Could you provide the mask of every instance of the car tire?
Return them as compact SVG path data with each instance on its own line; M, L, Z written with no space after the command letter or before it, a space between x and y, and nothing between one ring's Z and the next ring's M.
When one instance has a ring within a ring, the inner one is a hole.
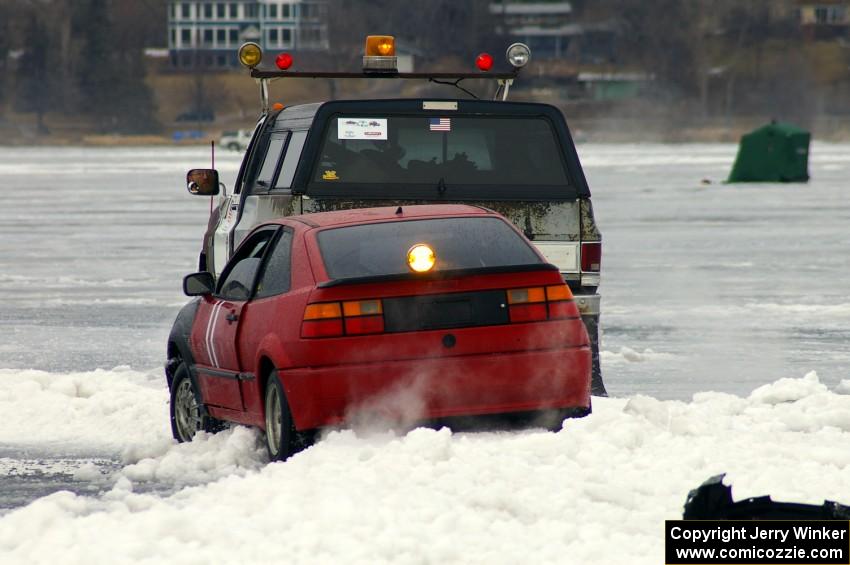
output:
M181 362L175 371L170 393L170 418L173 437L180 443L192 441L197 432L201 431L213 433L222 429L222 423L208 415L206 408L203 404L200 395L185 363Z
M240 149L240 145L237 143L229 143L226 148L232 151L239 151Z
M265 393L264 408L266 431L265 436L268 453L271 461L284 461L295 452L297 433L295 429L288 403L277 371L275 370L269 375Z

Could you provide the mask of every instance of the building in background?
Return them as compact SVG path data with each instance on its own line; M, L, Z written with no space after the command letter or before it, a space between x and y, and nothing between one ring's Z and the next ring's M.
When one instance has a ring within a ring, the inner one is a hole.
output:
M850 39L850 0L797 0L797 8L799 16L799 20L804 36L811 40L825 40L841 38Z
M536 58L560 58L567 52L571 39L581 34L581 26L571 21L573 9L570 2L562 1L544 1L531 2L512 0L502 0L490 3L490 11L500 22L498 31L528 45Z
M584 14L577 14L570 2L559 0L498 0L490 3L489 10L498 23L496 31L515 41L526 43L531 48L534 60L561 60L585 64L607 64L615 61L614 49L617 32L616 19L605 13L590 18L584 17L589 10L585 5Z
M171 65L178 68L225 68L238 66L236 55L237 48L246 41L257 41L266 50L325 51L329 50L327 19L327 2L323 0L279 0L199 2L195 1L173 0L168 5L168 46Z

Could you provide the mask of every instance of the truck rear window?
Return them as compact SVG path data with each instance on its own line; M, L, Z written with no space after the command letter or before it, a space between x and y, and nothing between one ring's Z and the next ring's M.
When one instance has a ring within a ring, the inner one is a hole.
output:
M436 257L435 270L440 271L539 264L543 262L522 236L499 218L463 217L378 223L322 230L318 235L318 242L327 272L331 279L339 279L402 274L410 272L406 260L408 250L415 244L425 243L434 250Z
M338 114L329 119L307 192L323 196L337 195L372 197L383 196L490 200L496 198L521 200L526 198L575 199L574 189L570 188L561 148L552 125L544 117L447 115L409 116L347 116Z

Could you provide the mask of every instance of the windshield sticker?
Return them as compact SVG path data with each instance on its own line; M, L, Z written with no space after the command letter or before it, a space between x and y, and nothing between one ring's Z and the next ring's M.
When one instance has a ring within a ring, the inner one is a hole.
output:
M336 171L334 170L326 170L323 172L322 179L325 180L339 180L339 178Z
M443 131L447 132L451 131L451 118L429 118L429 127L430 131Z
M388 139L387 132L388 130L386 118L338 118L338 139L344 140L349 139L361 139L384 140Z

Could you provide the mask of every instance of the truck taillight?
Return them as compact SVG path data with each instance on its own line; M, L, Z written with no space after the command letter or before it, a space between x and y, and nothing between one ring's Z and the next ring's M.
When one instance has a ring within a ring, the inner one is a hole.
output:
M599 272L601 265L601 259L602 243L597 241L598 242L583 242L581 246L581 268L582 272Z
M550 319L561 319L575 316L575 307L570 307L573 296L567 284L545 287L537 287L507 290L507 299L510 319L512 323L539 321Z
M305 310L302 323L301 337L306 338L337 337L345 335L361 335L379 333L384 331L382 304L380 300L363 300L356 301L317 303L309 304Z

